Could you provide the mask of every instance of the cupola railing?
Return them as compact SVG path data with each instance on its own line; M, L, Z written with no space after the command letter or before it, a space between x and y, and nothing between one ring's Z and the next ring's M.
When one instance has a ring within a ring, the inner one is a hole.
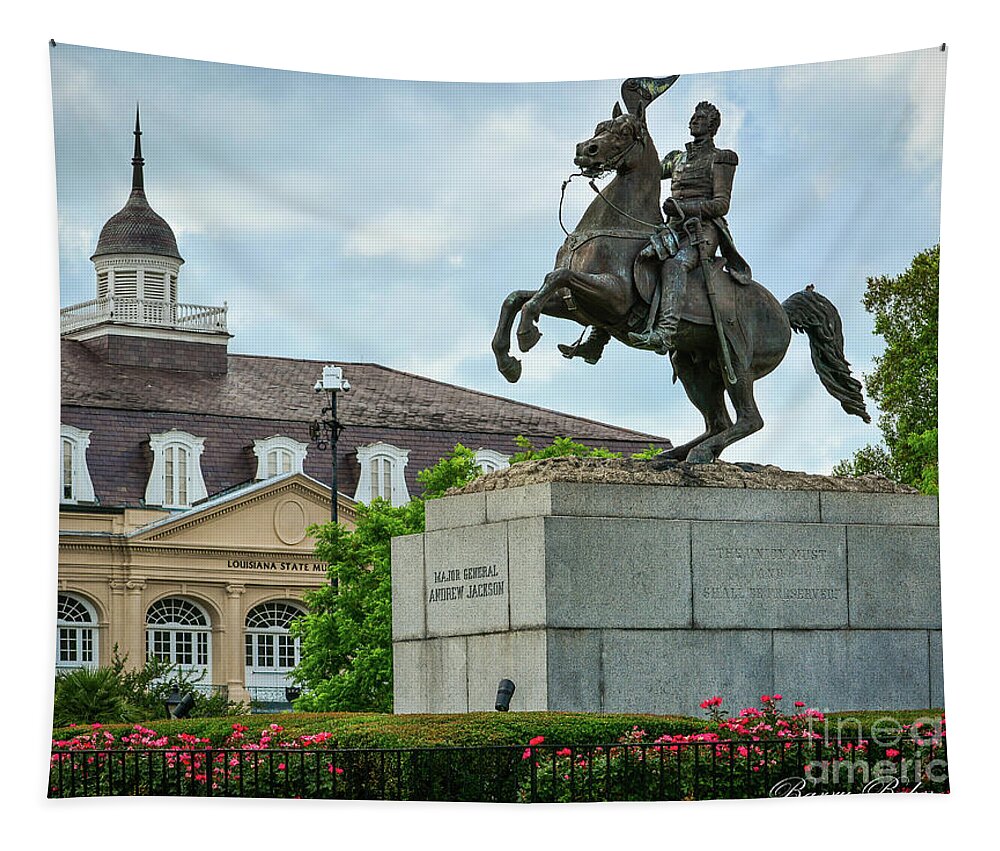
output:
M227 304L220 307L178 303L161 300L115 297L111 296L92 300L60 309L60 333L64 334L107 322L112 322L135 325L212 332L227 332Z

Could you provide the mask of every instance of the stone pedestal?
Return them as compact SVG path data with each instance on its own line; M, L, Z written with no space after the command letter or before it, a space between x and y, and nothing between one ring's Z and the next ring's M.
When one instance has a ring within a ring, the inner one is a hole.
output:
M427 532L393 540L392 576L395 707L396 713L492 711L499 679L510 678L517 684L511 710L678 713L699 715L703 698L722 694L729 709L758 704L760 695L777 693L827 711L943 707L937 500L916 494L842 492L561 482L557 481L445 498L427 503Z

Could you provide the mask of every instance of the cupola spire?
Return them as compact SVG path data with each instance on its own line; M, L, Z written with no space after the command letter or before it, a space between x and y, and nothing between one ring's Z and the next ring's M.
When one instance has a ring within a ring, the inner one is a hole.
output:
M141 151L141 135L139 111L139 106L137 101L134 135L135 136L134 149L134 154L132 160L133 173L132 184L132 191L144 192L143 173L143 168L144 162Z

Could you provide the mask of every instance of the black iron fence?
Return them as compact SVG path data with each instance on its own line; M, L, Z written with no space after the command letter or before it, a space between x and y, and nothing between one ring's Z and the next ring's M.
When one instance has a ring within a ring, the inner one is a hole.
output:
M888 747L805 739L756 741L655 743L564 746L545 744L527 747L453 747L382 749L224 749L202 748L154 750L54 750L50 765L50 798L129 795L512 802L693 800L723 798L792 797L822 794L949 791L944 743L903 739Z

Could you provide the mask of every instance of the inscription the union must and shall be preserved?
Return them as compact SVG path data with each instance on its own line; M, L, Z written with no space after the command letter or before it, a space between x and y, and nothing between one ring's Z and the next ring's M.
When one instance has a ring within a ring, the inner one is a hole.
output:
M810 564L819 565L830 562L837 554L827 547L814 547L730 545L709 547L704 552L709 559L736 571L724 577L731 580L739 574L739 581L704 585L699 590L699 595L703 600L720 601L773 602L836 601L842 599L844 588L803 583L798 571Z
M495 564L461 568L456 568L432 572L432 581L435 586L429 592L428 603L449 602L499 596L505 592L505 580L496 578L500 575L499 567Z

